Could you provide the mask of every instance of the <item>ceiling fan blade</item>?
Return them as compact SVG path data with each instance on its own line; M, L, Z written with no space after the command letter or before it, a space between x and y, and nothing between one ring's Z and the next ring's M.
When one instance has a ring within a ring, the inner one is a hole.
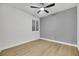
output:
M42 11L40 10L38 11L36 12L39 13Z
M32 8L38 8L40 7L33 6L29 6Z
M55 5L55 3L49 5L45 7L43 8L46 8L51 7Z
M43 10L47 13L49 13L49 11L45 10Z

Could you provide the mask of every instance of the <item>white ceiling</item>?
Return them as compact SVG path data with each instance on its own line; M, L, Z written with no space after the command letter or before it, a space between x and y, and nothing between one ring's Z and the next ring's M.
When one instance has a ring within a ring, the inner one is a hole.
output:
M38 3L12 3L8 4L8 5L19 9L23 11L38 17L44 17L51 14L65 10L73 7L77 6L77 3L56 3L55 6L48 8L45 9L49 11L49 13L47 13L43 11L38 14L37 12L39 9L34 8L30 8L31 4L33 6L39 6L40 8L40 4ZM49 3L45 3L45 7L47 5L49 5Z

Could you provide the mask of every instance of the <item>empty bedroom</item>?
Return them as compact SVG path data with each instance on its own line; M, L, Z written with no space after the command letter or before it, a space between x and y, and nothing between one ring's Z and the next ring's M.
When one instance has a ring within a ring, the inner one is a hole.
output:
M77 29L77 25L79 18L79 4L77 3L0 3L0 56L79 56L79 36L78 38L79 33L77 33L77 31L79 32Z

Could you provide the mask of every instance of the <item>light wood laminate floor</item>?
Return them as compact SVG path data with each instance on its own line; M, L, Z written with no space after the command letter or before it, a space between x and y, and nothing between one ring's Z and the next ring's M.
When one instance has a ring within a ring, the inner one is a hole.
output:
M18 46L11 48L3 50L0 54L0 55L5 56L78 56L79 55L78 52L77 48L72 46L65 45L53 42L51 42L44 40L40 39L38 40L32 41Z

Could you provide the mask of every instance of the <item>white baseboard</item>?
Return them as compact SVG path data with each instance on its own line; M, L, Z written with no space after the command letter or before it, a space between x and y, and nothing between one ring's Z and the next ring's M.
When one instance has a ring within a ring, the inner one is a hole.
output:
M0 51L10 48L17 46L22 44L27 43L31 41L38 40L36 39L32 39L27 41L16 43L18 44L14 44L6 47L1 48ZM39 38L38 37L38 39L39 39Z
M49 41L58 43L67 45L77 47L79 47L75 44L74 44L63 42L50 39L45 38L41 38L39 39L48 40Z
M20 42L16 44L5 47L0 49L0 52L3 50L14 47L25 43L29 43L28 42L36 40L41 39L49 41L58 43L67 45L77 47L78 49L79 51L79 49L78 45L73 44L64 42L54 40L45 38L36 38L38 39L34 39L23 42Z

